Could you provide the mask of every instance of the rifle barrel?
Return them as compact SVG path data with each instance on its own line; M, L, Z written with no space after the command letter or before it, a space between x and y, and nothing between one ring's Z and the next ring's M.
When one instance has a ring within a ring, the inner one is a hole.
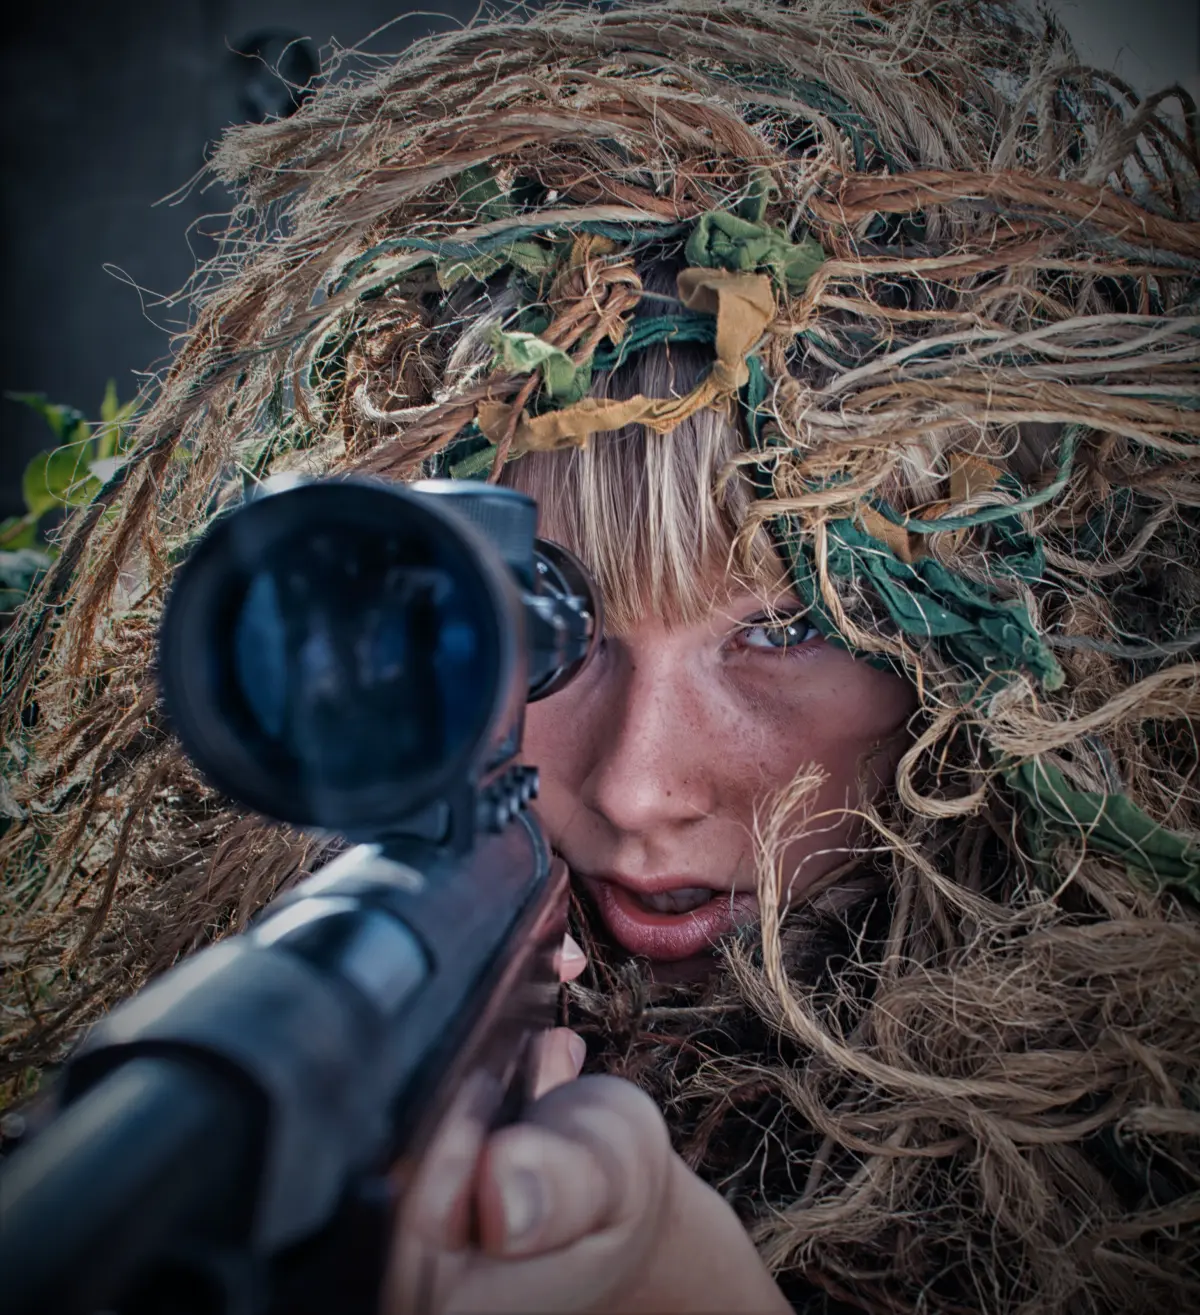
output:
M179 1058L144 1057L129 1061L66 1108L52 1124L8 1159L0 1200L0 1315L79 1315L110 1306L144 1265L201 1232L226 1226L248 1209L237 1193L245 1186L250 1117L231 1085Z

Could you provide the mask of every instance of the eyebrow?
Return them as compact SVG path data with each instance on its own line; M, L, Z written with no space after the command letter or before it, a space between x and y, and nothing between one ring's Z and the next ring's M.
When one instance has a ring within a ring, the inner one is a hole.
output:
M745 592L732 595L714 606L712 615L734 624L743 623L759 615L774 613L782 617L804 610L799 595L790 590L772 601L766 601L761 596Z
M742 591L728 595L724 601L715 605L714 610L722 608L740 611L749 606L757 606L765 610L783 610L789 608L800 608L802 604L798 594L790 589L778 595L773 599L767 599L763 595Z

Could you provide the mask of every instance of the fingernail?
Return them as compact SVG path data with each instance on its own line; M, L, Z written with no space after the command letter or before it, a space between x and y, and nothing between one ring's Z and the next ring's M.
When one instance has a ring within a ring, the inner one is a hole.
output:
M542 1211L542 1193L540 1184L533 1172L527 1169L514 1167L506 1171L498 1181L504 1219L506 1246L512 1246L518 1243L535 1229L540 1220Z
M577 1073L582 1067L587 1055L586 1041L579 1035L571 1031L568 1037L566 1044L573 1067Z
M561 961L564 968L575 966L586 961L586 956L583 950L569 934L565 934L563 939Z

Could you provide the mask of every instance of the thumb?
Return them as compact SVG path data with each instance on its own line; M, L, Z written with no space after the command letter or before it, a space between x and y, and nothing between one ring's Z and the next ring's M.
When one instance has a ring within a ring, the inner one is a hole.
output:
M477 1183L482 1248L490 1254L510 1258L545 1254L597 1233L626 1240L633 1234L650 1241L669 1179L670 1141L661 1115L652 1101L629 1082L597 1075L552 1090L528 1110L523 1120L492 1135L484 1154Z
M479 1165L475 1197L482 1255L460 1275L446 1309L451 1312L491 1311L495 1315L551 1315L562 1312L619 1309L625 1293L651 1265L665 1221L671 1215L672 1153L663 1119L651 1101L628 1081L596 1075L559 1086L528 1109L525 1122L504 1128L491 1135Z

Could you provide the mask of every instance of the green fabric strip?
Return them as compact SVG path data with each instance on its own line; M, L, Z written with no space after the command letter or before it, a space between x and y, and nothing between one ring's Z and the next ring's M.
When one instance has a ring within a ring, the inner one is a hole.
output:
M687 343L713 343L717 322L712 315L685 313L636 318L619 345L596 349L591 359L576 365L568 354L530 332L497 330L491 338L497 350L495 366L521 374L540 369L545 390L537 400L542 410L569 405L588 394L595 371L614 370L632 355L653 344L668 342Z
M495 458L496 448L476 433L475 438L477 442L482 439L484 446L478 447L452 464L448 462L444 464L444 474L453 479L485 479L490 473Z
M826 84L791 76L786 78L773 74L765 74L758 68L742 65L728 67L713 75L730 84L742 96L751 89L761 89L808 108L816 110L846 132L854 149L856 171L863 172L868 164L868 146L894 173L905 172L906 164L883 147L877 130L873 124ZM805 132L810 127L805 122Z
M404 251L425 252L435 264L450 261L468 261L518 242L524 242L548 232L565 234L586 233L599 235L633 246L643 242L679 236L691 229L691 224L632 225L603 221L584 221L567 225L561 218L539 222L534 215L528 222L514 225L491 235L469 242L446 239L435 240L413 236L400 236L383 240L358 256L346 266L336 284L328 290L328 296L342 291L360 274L382 257Z
M444 256L436 261L438 280L442 289L449 290L469 276L483 282L504 268L510 266L539 281L551 278L569 250L564 244L548 245L526 240L518 240L469 256Z
M721 210L712 210L700 216L686 244L685 255L690 265L741 272L769 270L778 284L793 291L802 291L811 276L826 258L824 250L816 239L807 236L799 243L792 243L784 232L765 223L752 221Z
M531 333L496 329L491 336L492 345L497 349L493 367L516 373L527 373L540 369L544 388L548 396L561 405L578 400L585 393L590 382L592 370L590 361L577 366L566 352Z
M1049 848L1052 833L1084 840L1088 847L1122 860L1129 868L1155 881L1160 886L1181 886L1196 898L1200 898L1200 845L1188 837L1159 825L1125 795L1084 792L1071 788L1061 770L1041 758L1033 758L1002 770L1008 785L1031 804L1030 823L1035 849L1043 853Z
M1048 691L1061 687L1065 676L1021 603L992 597L984 588L954 574L930 555L906 564L850 517L828 522L828 568L834 576L865 584L882 605L900 633L915 646L931 642L947 661L981 680L1026 672L1037 678ZM825 637L846 646L821 596L810 538L801 531L795 517L779 517L771 530L791 570L793 583L814 624ZM1045 561L1039 544L1026 534L1012 507L1006 507L1007 519L994 527L989 564L994 573L1033 580L1041 576ZM753 443L768 454L772 446L763 434L766 382L759 367L743 392L742 401ZM773 498L773 478L768 462L758 467L753 480L758 497ZM862 654L877 665L891 665L877 655Z
M944 516L926 520L905 516L883 503L873 504L887 519L911 532L926 534L966 529L1016 518L1020 512L1031 510L1051 500L1061 492L1069 480L1077 447L1082 431L1079 426L1071 426L1064 432L1059 471L1054 480L1043 489L1020 498L1013 504L985 507L966 516Z
M739 218L760 225L765 220L767 207L771 197L780 193L768 168L759 167L753 170L746 195L738 205L736 211Z
M885 545L849 518L830 521L827 526L828 568L834 576L868 585L902 635L916 646L932 642L951 663L983 680L1026 672L1036 677L1048 691L1060 688L1065 677L1023 605L1012 600L994 600L986 591L948 570L933 557L923 557L911 564L900 562ZM810 544L789 525L785 541L795 584L805 604L823 618L825 627L832 631L834 622L825 613Z
M598 349L593 358L593 367L597 370L612 370L623 364L632 355L650 345L667 342L688 343L711 343L715 340L716 326L715 316L690 312L635 318L620 344L614 347Z
M459 203L465 208L476 208L481 219L490 220L506 218L514 213L513 203L507 191L503 189L489 165L483 164L464 170L454 181Z

